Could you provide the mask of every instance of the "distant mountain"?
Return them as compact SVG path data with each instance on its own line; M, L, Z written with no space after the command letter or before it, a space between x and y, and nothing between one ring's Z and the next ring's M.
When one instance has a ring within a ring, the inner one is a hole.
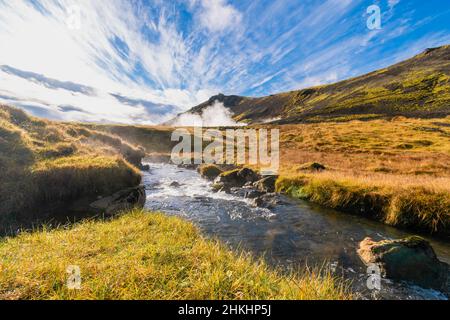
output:
M233 114L234 120L250 123L276 122L281 123L295 123L309 121L324 121L334 119L340 120L387 117L402 115L416 117L442 117L450 114L450 45L429 49L410 59L387 68L372 72L368 74L332 84L272 95L265 97L253 98L238 96L226 96L222 94L212 97L207 101L191 109L187 113L201 114L203 110L217 101L222 102Z

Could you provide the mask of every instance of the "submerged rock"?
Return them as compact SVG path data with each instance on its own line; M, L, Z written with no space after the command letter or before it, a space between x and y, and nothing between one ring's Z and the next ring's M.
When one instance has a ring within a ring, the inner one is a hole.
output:
M222 173L215 179L215 184L218 184L228 188L238 187L242 187L250 182L252 183L260 179L260 176L254 171L248 168L241 169L237 169L230 171Z
M180 164L179 163L178 168L181 168L189 170L195 170L197 169L199 165L195 164Z
M174 181L169 185L172 187L178 188L182 186L182 184L178 183L180 182Z
M141 168L139 168L143 171L150 171L150 165L141 165Z
M252 190L248 191L245 191L245 193L244 198L251 199L252 199L262 196L264 193L260 191L256 190Z
M271 193L275 192L275 186L276 180L279 178L276 176L268 176L254 183L254 186L258 191Z
M90 204L90 208L94 209L100 213L108 215L113 215L117 213L135 208L143 208L146 200L145 190L145 186L137 186L139 187L128 188L115 193L110 196L102 198Z
M403 280L410 281L422 287L435 289L448 293L448 287L447 282L448 278L449 266L445 263L439 261L431 245L425 240L420 237L415 236L399 240L388 240L376 242L369 238L364 239L360 244L358 253L362 260L366 265L373 264L377 264L380 268L383 275L388 278L395 280Z
M279 197L279 195L275 193L267 193L256 197L251 200L251 205L255 207L259 207L263 208L272 209L277 205L282 204L283 202Z

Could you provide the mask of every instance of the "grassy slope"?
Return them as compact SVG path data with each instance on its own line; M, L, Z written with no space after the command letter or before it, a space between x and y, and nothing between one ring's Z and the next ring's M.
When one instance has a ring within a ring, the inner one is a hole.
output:
M205 108L209 106L216 100L220 101L234 113L236 120L251 123L259 122L269 119L280 118L282 123L297 123L301 121L320 122L330 120L369 119L397 115L414 116L418 117L443 116L450 114L450 45L432 50L429 50L413 58L393 66L358 77L332 84L258 98L219 95L192 109L191 112L199 113Z
M278 189L296 197L304 198L329 207L374 218L391 225L410 228L450 237L450 117L442 119L421 120L417 119L375 120L366 122L354 121L343 123L327 123L283 126L281 130L281 177L278 183ZM328 169L323 172L316 172L299 170L302 164L313 161L324 164Z
M59 202L66 205L71 201L86 196L95 198L100 195L107 195L126 187L134 186L140 183L140 172L126 160L135 161L141 156L141 151L118 138L98 131L87 129L79 125L53 122L30 117L21 110L0 105L0 170L1 174L0 193L0 225L4 226L7 222L23 224L44 217L51 206Z
M0 299L347 299L351 297L343 284L327 274L320 276L312 272L297 276L281 276L278 272L272 271L262 262L255 262L246 254L236 255L219 243L204 239L193 225L178 218L168 217L161 214L147 214L140 211L134 211L112 221L98 222L84 222L66 230L57 230L23 234L15 238L5 239L0 244ZM81 270L82 283L81 290L68 290L66 286L67 277L66 268L70 265L78 265Z

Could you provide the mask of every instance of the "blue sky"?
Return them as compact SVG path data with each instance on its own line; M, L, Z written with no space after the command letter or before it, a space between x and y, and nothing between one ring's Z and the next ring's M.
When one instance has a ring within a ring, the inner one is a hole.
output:
M258 96L334 82L381 68L413 56L427 48L450 43L450 2L446 0L302 0L163 0L112 0L106 1L76 0L0 0L0 101L20 106L36 115L54 119L152 124L160 123L218 93ZM367 8L375 4L381 8L381 30L370 30L367 26Z

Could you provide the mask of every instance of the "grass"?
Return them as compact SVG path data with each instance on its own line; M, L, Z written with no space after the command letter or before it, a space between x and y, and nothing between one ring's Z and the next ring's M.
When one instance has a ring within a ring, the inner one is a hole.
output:
M70 205L71 201L83 197L90 197L94 200L99 196L108 195L124 188L138 185L142 177L136 167L145 154L142 149L136 147L111 134L86 128L79 124L54 122L35 118L16 108L0 105L0 170L1 174L0 193L0 234L21 225L28 225L38 220L47 218L50 211L58 210L57 204L63 207L61 211Z
M445 187L432 188L426 185L402 184L401 179L385 181L377 180L369 176L364 179L325 173L299 175L295 177L281 177L277 182L277 190L294 197L311 201L327 207L367 217L381 221L389 225L421 231L428 233L446 237L450 237L450 194Z
M330 122L309 124L279 126L280 132L280 177L278 183L278 189L294 197L304 199L345 212L366 216L394 226L410 229L449 238L450 231L450 117L438 119L412 119L398 117L391 120L378 119L367 121ZM310 170L313 162L324 166L325 170Z
M205 239L192 224L179 218L135 210L116 219L105 221L86 221L66 229L25 233L13 238L5 238L0 244L0 299L213 299L348 299L352 297L346 284L328 274L309 271L295 275L287 275L271 270L263 261L255 261L247 253L236 254L216 241ZM70 264L80 266L82 282L80 290L69 290L66 285L68 275L65 271Z

